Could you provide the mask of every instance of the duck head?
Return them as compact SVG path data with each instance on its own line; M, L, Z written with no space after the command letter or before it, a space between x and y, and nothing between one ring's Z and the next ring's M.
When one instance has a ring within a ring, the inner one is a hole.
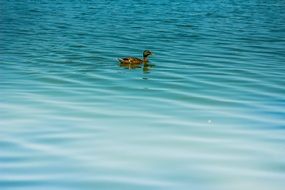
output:
M143 53L143 57L145 58L149 56L150 55L152 55L152 52L149 50L145 50Z

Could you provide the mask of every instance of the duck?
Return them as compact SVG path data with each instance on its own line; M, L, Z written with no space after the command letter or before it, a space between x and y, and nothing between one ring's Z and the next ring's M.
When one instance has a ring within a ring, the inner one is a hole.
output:
M134 57L130 57L120 58L117 60L123 65L134 65L147 64L148 62L148 58L151 54L152 55L154 54L149 50L145 50L143 53L143 59L138 58Z

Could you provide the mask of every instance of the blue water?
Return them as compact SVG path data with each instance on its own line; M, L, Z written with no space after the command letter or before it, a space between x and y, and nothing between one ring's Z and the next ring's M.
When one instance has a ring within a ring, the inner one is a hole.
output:
M0 190L7 190L149 190L283 190L285 185L285 25L285 0L235 0L200 0L183 0L133 1L129 0L111 1L106 0L80 1L14 1L0 0ZM117 58L125 56L141 56L144 49L149 49L156 54L150 58L150 66L131 69L118 66Z

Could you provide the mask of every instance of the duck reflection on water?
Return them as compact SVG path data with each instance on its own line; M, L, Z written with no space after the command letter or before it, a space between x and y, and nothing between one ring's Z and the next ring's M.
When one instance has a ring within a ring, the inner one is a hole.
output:
M143 66L141 65L124 64L120 64L120 67L125 68L130 70L133 69L138 69L142 68L143 70L143 72L147 73L156 65L150 64L144 64Z

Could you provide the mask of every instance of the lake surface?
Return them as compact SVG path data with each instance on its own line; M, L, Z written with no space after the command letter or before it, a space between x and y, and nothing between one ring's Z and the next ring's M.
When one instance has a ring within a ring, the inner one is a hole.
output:
M0 0L0 190L15 190L158 190L283 190L285 185L285 10L284 0L254 0L250 1L240 0L235 1L225 0L209 1L180 0L136 1L127 0L115 1L14 1ZM156 54L150 58L151 65L134 69L119 67L117 58L125 56L141 56L144 49L150 49Z

